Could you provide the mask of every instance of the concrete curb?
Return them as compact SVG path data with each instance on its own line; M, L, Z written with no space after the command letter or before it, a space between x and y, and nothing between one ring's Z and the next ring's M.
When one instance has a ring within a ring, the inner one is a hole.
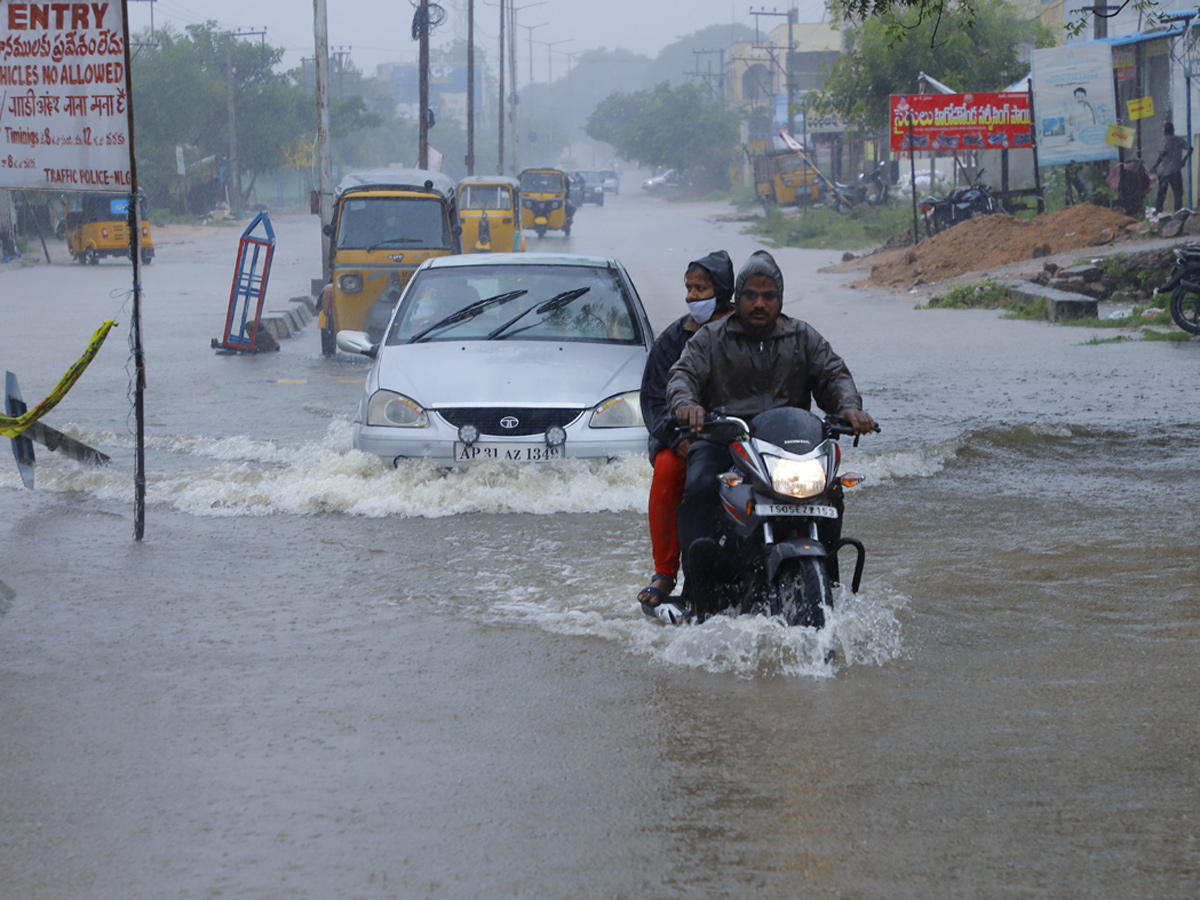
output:
M1073 318L1098 318L1098 301L1091 297L1054 288L1042 286L1029 282L1007 284L1006 289L1009 300L1026 305L1034 305L1040 301L1044 301L1049 321L1056 322Z

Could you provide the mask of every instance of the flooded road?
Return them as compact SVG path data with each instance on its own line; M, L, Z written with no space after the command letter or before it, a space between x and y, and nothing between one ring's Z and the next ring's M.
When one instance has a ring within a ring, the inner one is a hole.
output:
M444 473L418 462L397 470L351 450L349 419L367 369L361 358L322 359L313 324L271 356L220 357L207 346L222 326L239 229L175 230L145 273L149 503L144 543L132 541L132 423L126 391L127 267L52 265L0 272L8 315L0 352L30 401L43 397L106 316L123 324L49 422L112 454L112 467L88 471L39 449L38 490L23 491L14 465L0 467L0 898L548 898L961 898L966 897L1193 898L1200 890L1198 800L1196 497L1200 495L1200 343L1086 344L1093 331L998 319L996 312L914 310L912 297L845 287L846 275L822 272L840 253L780 250L789 313L811 321L846 359L882 432L844 455L869 481L847 498L848 526L869 548L863 593L842 599L821 636L748 617L675 630L645 620L632 599L649 572L645 460ZM740 264L757 246L713 204L669 204L628 191L580 212L571 237L530 238L530 249L616 255L627 265L657 330L681 313L685 263L721 246ZM319 253L315 219L280 217L269 308L306 291Z

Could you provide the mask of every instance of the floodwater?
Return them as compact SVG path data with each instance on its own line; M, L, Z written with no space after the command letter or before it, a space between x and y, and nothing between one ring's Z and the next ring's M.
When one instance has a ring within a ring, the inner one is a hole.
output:
M844 465L869 477L847 500L847 529L869 547L863 592L843 597L821 635L750 617L675 629L645 620L632 599L651 569L644 510L650 468L644 460L442 472L418 462L396 469L351 450L349 419L367 367L361 358L322 359L313 324L271 356L226 358L208 348L222 325L238 229L166 233L145 276L149 502L144 543L132 541L132 421L127 394L127 266L42 266L1 272L6 320L0 355L32 402L46 393L105 316L123 324L49 422L112 454L113 466L93 471L40 451L36 491L22 490L14 465L0 474L0 898L18 900L209 898L992 898L1191 898L1199 894L1196 501L1200 491L1200 342L1088 344L1095 331L1000 319L995 312L915 310L911 296L845 287L846 275L821 272L839 253L781 250L789 312L811 321L846 358L883 432L844 450ZM623 194L581 211L570 238L531 239L531 248L616 255L626 263L658 329L680 314L685 263L723 245L739 264L757 246L711 204L669 204L639 195L630 181ZM269 307L306 290L318 267L315 219L282 216Z

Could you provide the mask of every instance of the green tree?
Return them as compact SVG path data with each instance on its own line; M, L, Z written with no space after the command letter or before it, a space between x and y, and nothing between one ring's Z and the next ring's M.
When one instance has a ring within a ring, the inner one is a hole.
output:
M887 127L890 94L916 93L919 73L925 72L958 91L991 91L1002 89L1029 73L1029 65L1019 60L1018 45L1025 42L1040 47L1053 45L1053 36L1041 22L1024 20L1015 7L1003 0L984 0L971 10L956 8L945 13L940 22L911 11L898 21L908 29L906 39L898 41L885 18L871 18L849 33L847 51L834 62L813 105L835 111L852 125L872 129Z
M628 94L613 93L597 104L584 129L593 139L609 143L624 157L648 166L692 170L713 185L727 184L727 168L737 156L739 143L739 114L713 98L707 87L694 83L673 86L663 81L651 91L640 91Z
M236 113L237 155L244 195L251 193L257 174L274 170L285 162L285 150L308 133L314 100L289 76L275 71L284 51L256 41L241 40L218 29L216 22L188 26L182 36L164 28L153 35L157 46L143 47L133 62L135 131L139 181L152 205L167 205L179 180L175 167L175 146L184 146L189 165L203 161L198 178L190 179L189 190L196 193L198 203L215 201L224 191L219 180L221 165L230 155L229 112L229 62L232 66L233 101Z

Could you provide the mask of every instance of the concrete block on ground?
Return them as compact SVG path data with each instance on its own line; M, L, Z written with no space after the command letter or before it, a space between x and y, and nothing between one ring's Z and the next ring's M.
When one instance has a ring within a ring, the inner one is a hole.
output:
M1071 318L1098 317L1097 307L1098 301L1094 298L1028 282L1006 285L1009 299L1018 303L1032 305L1044 300L1049 321L1056 322Z
M313 317L311 312L305 304L297 302L291 302L288 307L298 317L302 327L310 322Z
M1060 269L1056 274L1057 278L1072 279L1077 278L1085 282L1091 282L1099 280L1103 274L1099 266L1089 263L1085 263L1068 267L1064 269Z
M316 300L310 296L299 296L290 298L289 302L298 306L304 306L311 314L315 314L317 306Z
M265 330L279 341L291 337L292 329L288 316L284 313L272 311L263 313L259 321L259 328Z

